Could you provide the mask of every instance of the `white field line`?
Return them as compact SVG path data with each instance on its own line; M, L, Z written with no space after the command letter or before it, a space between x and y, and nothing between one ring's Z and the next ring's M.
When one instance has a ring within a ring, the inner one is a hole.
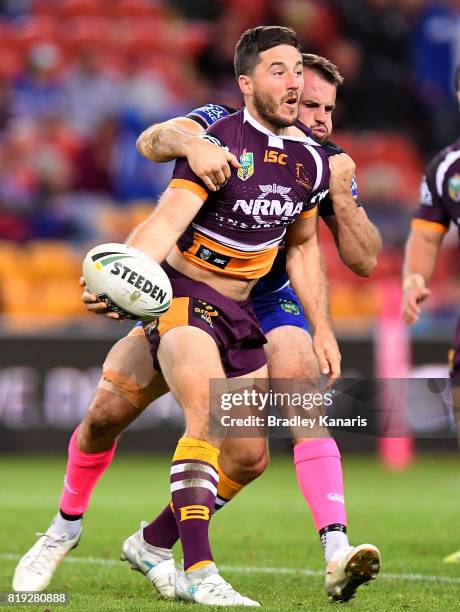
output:
M299 569L283 567L243 566L219 565L219 570L238 573L271 574L299 575L310 576L324 576L324 571L308 569ZM460 584L460 577L453 577L406 573L383 573L378 574L380 579L416 581L437 582L451 584ZM121 567L121 561L113 559L106 559L90 557L83 557L71 556L66 559L65 563L70 563ZM20 555L9 553L0 553L0 559L19 561Z

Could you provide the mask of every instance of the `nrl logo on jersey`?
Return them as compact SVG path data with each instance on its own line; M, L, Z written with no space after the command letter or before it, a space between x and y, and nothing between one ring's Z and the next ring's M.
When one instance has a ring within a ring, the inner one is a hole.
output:
M460 202L460 174L456 174L449 178L448 183L448 192L451 199L456 202Z
M251 177L254 173L254 157L252 152L248 152L244 150L239 159L241 166L238 170L237 175L239 179L245 181Z
M200 253L199 256L202 260L206 261L210 258L212 254L210 250L205 248L203 248Z

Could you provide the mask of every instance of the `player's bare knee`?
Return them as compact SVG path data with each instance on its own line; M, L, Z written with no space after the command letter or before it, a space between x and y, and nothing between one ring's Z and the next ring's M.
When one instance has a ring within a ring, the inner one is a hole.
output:
M88 437L93 441L110 438L116 438L132 419L133 406L124 398L111 393L102 393L95 396L91 404L82 424Z
M261 475L269 465L269 456L267 448L260 448L258 449L250 449L246 452L241 452L234 458L235 464L235 473L237 473L235 480L242 484L247 484Z

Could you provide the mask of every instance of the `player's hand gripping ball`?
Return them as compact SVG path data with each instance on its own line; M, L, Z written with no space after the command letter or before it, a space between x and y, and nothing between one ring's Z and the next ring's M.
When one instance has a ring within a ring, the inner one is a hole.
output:
M88 252L83 262L83 274L88 290L96 295L99 300L106 303L110 311L119 313L122 318L148 322L160 317L169 309L172 299L172 289L169 279L161 266L145 253L129 245L116 243L107 243L95 247Z

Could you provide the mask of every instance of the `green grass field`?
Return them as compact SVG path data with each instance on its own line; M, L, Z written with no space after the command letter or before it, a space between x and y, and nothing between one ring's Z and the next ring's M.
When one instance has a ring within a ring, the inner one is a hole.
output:
M213 519L211 534L215 558L223 573L239 591L261 601L265 609L275 611L330 610L337 606L356 611L423 610L460 610L460 565L443 564L442 557L460 547L460 463L458 457L420 457L412 468L402 473L388 473L371 457L349 458L344 461L349 519L349 533L352 543L372 542L380 547L383 559L382 575L369 586L360 588L355 599L347 604L328 604L323 591L324 564L319 543L303 499L298 491L291 462L288 458L274 458L267 473ZM71 602L66 611L96 611L191 610L193 604L163 602L156 599L149 582L118 559L122 540L137 529L141 519L153 518L164 505L168 494L168 461L166 457L130 457L120 454L98 487L86 517L84 535L80 545L60 566L49 590L70 592ZM18 458L0 457L0 526L0 591L9 591L11 578L17 559L33 544L35 531L45 531L54 515L63 475L63 459L30 457ZM11 610L59 610L60 606L13 606Z

